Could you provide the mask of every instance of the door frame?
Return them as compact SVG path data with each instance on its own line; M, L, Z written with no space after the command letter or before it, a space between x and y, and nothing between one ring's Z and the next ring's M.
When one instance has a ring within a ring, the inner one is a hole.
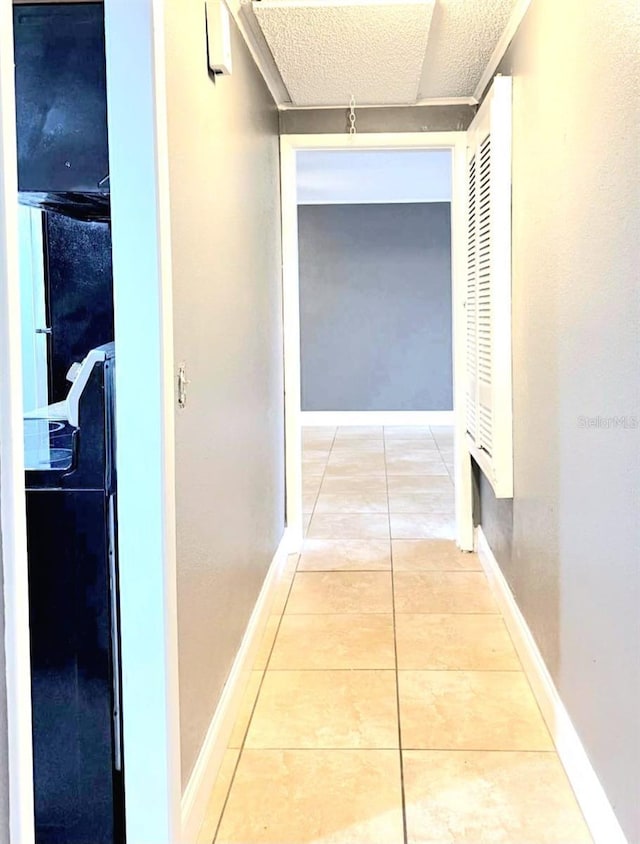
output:
M299 548L303 538L302 481L300 320L297 190L296 160L298 150L450 150L452 155L452 302L455 468L456 541L461 550L472 551L474 547L473 512L473 482L471 457L466 446L465 413L466 348L465 343L465 274L467 221L466 130L453 132L282 135L280 140L281 168L284 351L287 523L295 548Z
M116 400L118 495L118 527L126 832L127 841L175 844L181 840L181 789L176 548L173 318L164 3L157 0L138 0L134 3L104 0L107 87L116 363Z

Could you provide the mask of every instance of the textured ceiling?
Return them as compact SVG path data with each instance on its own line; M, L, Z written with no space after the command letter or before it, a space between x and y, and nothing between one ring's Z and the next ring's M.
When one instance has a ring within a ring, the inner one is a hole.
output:
M419 90L419 98L443 98L471 96L508 21L516 0L437 0L434 10L433 18Z
M433 0L419 0L391 3L338 3L304 0L264 0L253 4L254 11L293 103L300 106L317 105L345 105L353 94L358 104L410 104L416 101L433 8Z
M471 97L518 0L431 0L427 2L367 2L363 0L262 0L251 5L293 104L300 106L346 105L353 91L359 105L412 104L415 100Z

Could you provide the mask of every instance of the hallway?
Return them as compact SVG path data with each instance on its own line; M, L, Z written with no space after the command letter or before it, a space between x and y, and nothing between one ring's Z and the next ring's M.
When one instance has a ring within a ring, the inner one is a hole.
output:
M309 525L302 555L290 557L199 839L202 844L295 844L383 844L500 841L516 844L547 842L586 842L591 840L477 558L457 551L453 543L452 431L445 429L344 428L304 430L304 507Z

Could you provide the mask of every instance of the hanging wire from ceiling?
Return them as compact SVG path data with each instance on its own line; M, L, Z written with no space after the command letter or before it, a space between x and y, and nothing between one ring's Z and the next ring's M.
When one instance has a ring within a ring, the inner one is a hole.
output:
M357 132L356 121L356 111L355 113L356 104L355 95L352 93L349 106L349 123L348 132L351 137L355 136Z

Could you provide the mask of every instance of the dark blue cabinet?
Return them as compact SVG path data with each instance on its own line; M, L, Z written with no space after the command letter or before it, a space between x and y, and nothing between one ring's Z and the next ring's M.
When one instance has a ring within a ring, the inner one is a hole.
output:
M18 151L18 183L20 192L68 192L95 193L104 190L104 180L109 171L108 154L106 80L103 5L99 3L51 3L43 4L14 5L14 30Z

